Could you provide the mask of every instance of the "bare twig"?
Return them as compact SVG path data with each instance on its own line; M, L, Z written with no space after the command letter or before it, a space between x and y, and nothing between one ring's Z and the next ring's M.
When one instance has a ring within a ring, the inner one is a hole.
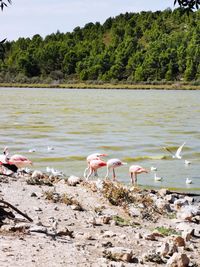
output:
M1 203L2 203L11 208L24 217L31 222L33 222L33 221L29 216L22 212L11 204L1 199L0 202Z

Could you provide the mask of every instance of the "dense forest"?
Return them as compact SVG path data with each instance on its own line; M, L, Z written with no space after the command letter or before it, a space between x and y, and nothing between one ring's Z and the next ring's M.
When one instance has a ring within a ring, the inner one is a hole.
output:
M111 82L153 82L158 81L162 82L175 81L194 81L199 83L200 79L200 11L193 12L189 14L179 8L175 10L167 9L163 11L152 12L130 13L121 14L114 18L109 18L101 25L99 22L86 24L83 28L77 27L71 32L63 33L57 32L43 38L37 34L30 38L20 38L16 41L6 42L4 48L0 50L0 55L2 59L0 62L0 82L7 82L36 83L43 82L47 83L56 82L82 81Z

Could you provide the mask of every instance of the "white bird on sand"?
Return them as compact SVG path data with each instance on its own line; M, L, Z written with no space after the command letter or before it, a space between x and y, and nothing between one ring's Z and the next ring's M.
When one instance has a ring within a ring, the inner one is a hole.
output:
M192 180L188 178L186 178L186 184L192 184Z
M175 154L167 147L162 147L169 152L172 156L172 158L182 159L181 158L183 157L179 154L181 154L184 144L185 146L185 141L177 150L175 153Z
M51 174L55 176L63 176L64 174L60 171L53 168L51 170Z
M47 167L46 168L46 172L51 173L52 169L53 168Z
M111 159L107 161L107 172L105 178L109 178L109 173L112 168L113 172L113 178L114 182L116 180L116 176L115 171L114 169L121 166L127 165L127 163L120 161L122 160L116 159Z

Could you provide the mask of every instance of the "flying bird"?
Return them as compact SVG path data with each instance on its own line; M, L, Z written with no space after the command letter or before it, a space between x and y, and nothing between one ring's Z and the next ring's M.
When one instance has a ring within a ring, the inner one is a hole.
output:
M137 182L137 175L143 173L148 173L148 171L144 168L138 165L132 165L131 167L130 165L129 172L132 184L135 185Z
M168 147L163 147L165 150L169 152L172 156L172 158L182 159L180 158L182 158L181 153L183 148L185 144L185 141L177 150L174 154Z
M114 182L116 180L116 176L115 171L114 169L121 166L127 165L127 163L120 161L122 160L116 159L111 159L107 161L107 172L105 178L109 178L109 173L112 168L113 174L113 178Z

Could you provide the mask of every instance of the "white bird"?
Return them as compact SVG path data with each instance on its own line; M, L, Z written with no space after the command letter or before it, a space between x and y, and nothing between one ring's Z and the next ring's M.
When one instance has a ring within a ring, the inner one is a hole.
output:
M47 150L50 151L54 150L54 147L49 146L48 145Z
M154 175L154 180L157 181L162 181L164 179L161 177L157 176L156 171Z
M164 149L168 151L172 156L172 158L182 159L181 158L183 157L179 154L181 154L184 144L185 146L185 141L177 150L175 154L167 147L164 147Z
M152 166L150 169L152 171L157 171L157 167Z
M36 149L32 148L34 149L29 149L29 151L27 152L31 153L36 152Z
M192 180L188 178L186 178L186 184L192 184Z
M46 172L51 173L52 169L53 168L47 167L46 168Z
M64 175L61 171L57 170L56 171L53 167L51 170L52 175L57 176L63 176Z
M186 165L190 165L191 163L191 161L185 160L184 163Z

